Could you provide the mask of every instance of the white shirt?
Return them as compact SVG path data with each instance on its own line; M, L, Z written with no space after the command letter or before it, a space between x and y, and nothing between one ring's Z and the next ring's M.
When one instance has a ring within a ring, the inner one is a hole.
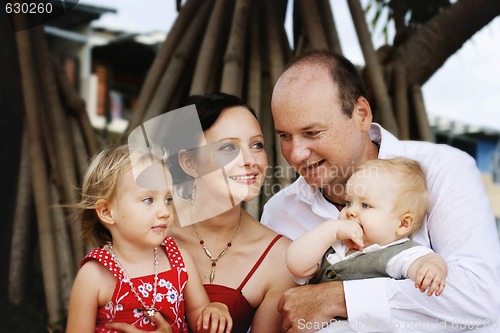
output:
M377 124L371 124L370 137L381 144L378 158L405 157L419 161L426 172L430 198L430 211L424 227L412 238L423 245L428 246L444 257L449 266L446 289L440 296L429 297L415 288L411 280L396 280L388 278L381 278L347 281L343 283L350 327L357 331L373 332L392 331L417 332L470 329L496 332L500 331L500 244L490 203L474 160L467 154L450 146L416 141L400 141ZM272 197L265 206L262 218L263 224L293 240L300 235L325 221L338 218L339 211L325 200L320 193L311 188L301 176L295 182Z

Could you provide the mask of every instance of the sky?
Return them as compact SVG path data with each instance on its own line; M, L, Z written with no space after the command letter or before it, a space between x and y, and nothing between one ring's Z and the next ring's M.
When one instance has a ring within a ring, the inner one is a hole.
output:
M500 17L498 17L477 33L456 53L425 83L422 89L428 114L432 118L439 117L444 120L454 120L462 124L500 131ZM80 3L116 9L118 13L106 13L92 25L122 30L128 32L151 32L158 31L167 32L173 23L177 15L175 0L80 0ZM364 61L347 5L347 0L330 0L343 52L345 56L357 65L363 65ZM373 34L375 49L383 45L383 37L377 28ZM287 30L291 31L291 24L289 19L286 23ZM361 1L366 4L366 0Z

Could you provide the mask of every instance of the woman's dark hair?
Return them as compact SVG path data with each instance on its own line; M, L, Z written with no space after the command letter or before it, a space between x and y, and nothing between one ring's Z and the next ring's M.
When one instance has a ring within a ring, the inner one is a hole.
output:
M252 108L239 98L235 96L220 92L218 92L205 95L195 95L189 96L181 106L186 106L195 104L200 122L203 131L205 131L213 125L224 110L231 107L241 106L247 109L257 118L255 112Z
M236 96L220 92L204 95L191 95L178 107L183 107L195 104L202 130L205 131L212 127L225 109L238 106L244 107L257 119L256 115L254 110L242 100ZM167 158L167 164L171 174L175 190L182 198L189 199L192 195L194 183L194 178L184 172L179 164L177 155ZM183 140L176 148L177 151L194 146L192 142L201 140L199 138L191 138L188 140ZM175 133L176 129L170 129ZM181 146L185 143L185 147Z

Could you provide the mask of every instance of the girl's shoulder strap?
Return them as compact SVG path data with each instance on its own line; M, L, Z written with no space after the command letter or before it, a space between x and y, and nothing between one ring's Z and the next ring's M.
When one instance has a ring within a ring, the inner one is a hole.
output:
M171 237L169 236L164 239L163 245L165 248L170 264L172 268L185 268L185 264L184 263L183 258L175 240Z
M86 255L82 261L80 267L86 263L91 260L95 260L99 262L104 266L109 269L109 270L117 279L121 280L123 279L123 275L120 269L117 265L112 256L108 251L102 248L96 248Z

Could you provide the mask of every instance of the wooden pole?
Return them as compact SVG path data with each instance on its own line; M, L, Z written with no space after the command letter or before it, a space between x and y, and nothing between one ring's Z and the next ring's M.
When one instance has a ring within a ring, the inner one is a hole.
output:
M338 54L342 54L342 51L339 37L337 31L331 6L329 0L316 0L317 2L318 10L321 15L321 19L323 24L323 29L325 33L328 45L330 51Z
M360 0L348 0L348 3L356 30L360 45L365 59L368 76L369 86L375 99L376 110L380 115L382 125L390 132L396 136L398 136L398 130L393 110L386 86L383 77L383 71L379 63L371 40L371 36L367 26L363 10L359 1Z
M10 253L8 289L10 303L18 305L24 300L25 296L24 290L28 280L26 275L32 248L28 246L30 236L32 216L32 187L30 175L30 164L28 132L25 125L22 136L21 153L19 171L13 221L11 247Z
M261 58L260 35L260 27L259 20L258 3L253 3L251 10L250 38L249 41L249 62L248 71L247 102L255 111L258 119L262 127L261 101L262 83L262 69ZM259 219L261 211L260 202L260 198L258 197L255 199L245 203L244 207L248 213L252 215L254 218ZM268 147L266 147L267 152Z
M267 43L266 43L268 54L270 79L268 89L270 94L275 84L282 72L285 66L284 51L281 44L282 38L280 35L284 33L283 22L279 21L278 17L272 1L267 1L267 13L266 17L268 33ZM293 182L292 176L289 171L290 167L288 163L283 156L279 142L279 138L274 131L274 124L272 118L270 107L267 112L263 117L263 129L267 138L273 138L274 158L274 164L273 177L282 189ZM264 105L270 105L270 100L271 96L269 95ZM279 173L279 177L275 178L275 173ZM267 109L263 108L263 111Z
M33 42L29 35L29 30L24 30L16 33L16 38L23 89L27 128L29 133L31 170L31 176L37 216L43 278L47 309L49 322L56 322L61 318L62 310L58 281L58 267L53 229L49 207L50 203L49 199L50 195L49 184L47 178L46 162L44 156L38 118L40 113L41 102L40 89L32 60L34 59L32 46ZM40 25L32 29L41 29Z
M170 103L179 81L185 79L183 76L186 72L186 68L190 63L194 50L197 50L196 43L201 40L200 36L204 31L207 20L213 7L213 0L205 0L201 8L197 11L196 16L192 18L191 24L176 49L171 60L162 76L160 81L156 89L153 97L147 109L143 119L136 124L136 128L140 123L151 119L167 111L167 107Z
M124 137L127 138L131 131L142 123L149 106L152 100L163 75L171 59L173 53L180 41L185 38L186 31L192 23L196 13L202 4L207 1L201 0L188 0L185 5L181 8L177 17L163 44L155 58L153 63L148 73L139 95L135 112L132 114L132 118L127 129L124 134Z
M249 0L237 0L234 11L231 27L231 31L228 43L224 57L224 63L221 86L221 91L240 97L242 97L243 80L245 52L246 52L245 47L247 36L248 17L250 2Z
M406 140L410 139L409 120L408 90L404 67L400 65L396 65L394 69L394 77L393 84L395 107L398 125L399 133L399 138L402 140Z
M216 2L210 18L206 33L204 37L197 61L189 95L202 95L208 93L208 89L210 78L214 75L213 71L216 66L217 58L216 60L218 41L221 37L224 26L226 10L228 6L228 0L220 0Z
M303 25L305 33L307 37L308 45L308 50L316 50L316 51L329 49L324 30L320 20L317 19L321 17L321 15L315 1L305 0L296 0L301 14L302 19L301 21Z
M424 141L435 142L435 138L429 123L426 110L422 92L420 86L414 83L411 88L411 93L414 111L417 122L417 126L420 138L419 139Z
M87 151L86 156L94 156L100 148L101 144L99 143L97 134L91 124L84 100L81 97L72 87L62 67L55 57L52 57L52 63L55 75L58 90L64 107L77 119L83 135L86 148Z
M79 201L77 191L78 183L72 150L68 123L60 102L53 68L52 67L52 58L43 30L37 28L36 45L38 66L40 74L43 97L46 102L47 115L49 120L50 134L53 138L52 142L54 143L57 164L51 166L56 168L58 172L52 173L53 178L62 194L61 198L65 204L69 203L74 204ZM68 228L71 232L71 242L69 242L68 247L59 248L60 251L67 251L73 253L73 258L70 262L59 263L63 266L70 265L76 270L79 266L78 264L84 255L84 248L79 225L71 223ZM67 236L57 232L56 237L67 237ZM58 231L65 232L63 229Z

